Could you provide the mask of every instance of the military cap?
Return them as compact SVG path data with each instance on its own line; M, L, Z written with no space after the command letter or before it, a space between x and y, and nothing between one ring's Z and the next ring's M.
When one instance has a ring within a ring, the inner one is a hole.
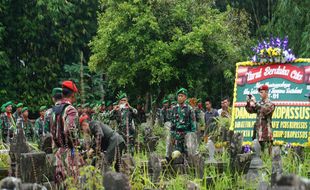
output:
M120 100L124 98L127 98L127 94L125 93L120 93L118 97L118 100Z
M18 103L16 106L16 108L18 108L23 107L23 103Z
M176 102L175 100L170 103L173 104L173 105L178 103L177 102L177 100Z
M62 84L62 88L65 88L70 90L74 92L75 93L79 92L78 91L78 90L74 82L69 80L65 81L63 81Z
M6 102L3 106L5 108L9 106L9 105L13 106L13 102L11 101Z
M56 94L62 94L62 88L53 88L52 93L53 98Z
M187 96L188 94L188 93L187 89L183 88L181 88L177 91L177 95L182 94L183 94Z
M21 110L22 113L26 111L27 109L28 111L28 107L23 107L22 112Z
M107 101L105 105L106 105L106 107L110 106L112 103L112 101Z
M119 102L114 102L113 105L117 105L118 103Z
M162 104L164 104L168 102L167 98L166 100L165 98L162 102Z
M39 110L40 112L46 110L48 108L45 106L41 106Z
M259 87L258 90L259 91L263 90L268 91L268 89L269 89L267 85L263 85Z
M79 119L80 126L85 120L87 121L91 120L90 119L88 115L86 114L84 115L82 115Z

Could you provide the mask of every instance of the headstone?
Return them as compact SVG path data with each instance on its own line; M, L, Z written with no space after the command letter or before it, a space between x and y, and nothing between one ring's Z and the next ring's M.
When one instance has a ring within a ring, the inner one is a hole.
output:
M0 182L0 189L10 189L15 190L13 189L20 190L21 188L21 184L22 184L20 179L19 178L11 177L7 177L3 179Z
M256 138L253 142L254 151L254 155L251 161L249 170L246 176L246 180L250 182L260 182L262 179L261 175L260 175L262 167L263 167L263 162L260 157L261 153L261 147ZM254 183L250 183L252 184Z
M153 183L154 182L158 182L159 180L160 175L162 170L162 166L160 157L157 155L153 153L150 156L148 163L149 172L151 175Z
M238 164L237 166L238 160L237 155L242 153L242 149L243 135L240 133L234 133L230 132L230 144L229 148L230 156L230 165L232 172L234 172L238 171Z
M47 188L39 184L35 183L23 183L21 186L21 190L47 190Z
M294 174L289 174L291 175L283 175L278 178L276 182L276 185L271 189L276 190L310 190L310 180L308 179L299 177Z
M41 150L47 154L51 154L53 153L52 150L52 136L50 134L46 134L46 135L42 137L41 145L40 146L40 150Z
M20 172L19 163L20 157L22 153L28 153L30 150L26 142L26 139L24 134L23 129L18 129L17 132L16 136L14 136L10 145L10 150L9 154L11 159L11 175L16 177L20 177Z
M209 139L206 146L208 151L208 154L209 156L207 161L210 162L216 162L214 157L215 151L215 146L212 140Z
M199 185L191 181L190 180L187 184L187 190L200 190Z
M283 171L282 166L281 154L281 150L279 146L274 146L272 149L272 157L273 155L272 164L272 170L271 179L271 183L272 187L276 182L276 179L279 178Z
M192 170L194 170L196 177L202 179L204 174L204 165L205 161L204 157L200 154L195 154L197 155L188 155L187 159L190 167L191 167Z
M187 149L187 154L190 155L194 155L198 154L198 148L199 144L198 141L197 134L193 132L189 133L188 132L185 136L185 141Z
M173 147L171 140L170 130L171 124L170 122L166 122L164 126L165 126L166 142L166 157L170 158L172 153Z
M105 174L103 178L103 182L104 188L106 190L130 190L130 183L128 178L125 174L121 173L113 172L112 171L105 173Z
M127 174L127 175L131 175L133 172L135 168L135 164L134 160L132 156L128 154L124 154L121 159L121 172Z
M47 172L46 165L46 156L45 152L34 152L30 153L22 153L20 159L20 177L23 183L39 183L43 182L43 175L47 175L46 170Z

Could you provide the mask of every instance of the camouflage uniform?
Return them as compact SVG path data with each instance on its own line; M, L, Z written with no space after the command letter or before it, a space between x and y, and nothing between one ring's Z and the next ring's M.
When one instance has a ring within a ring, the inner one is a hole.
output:
M20 118L22 117L20 112L19 114L17 110L13 113L13 117L15 120L15 122Z
M44 117L39 117L35 122L35 129L36 135L39 139L41 137L45 134L44 125Z
M78 170L79 166L83 163L77 151L78 139L78 113L77 111L68 100L64 98L60 103L55 105L52 112L52 117L50 121L51 125L51 133L54 144L54 149L56 160L56 168L55 179L57 183L62 182L67 176L71 176L77 179L78 175Z
M2 114L1 117L0 129L2 130L2 138L3 142L4 142L8 143L10 138L14 137L13 136L15 125L15 123L13 115L10 113L5 112L5 113Z
M125 147L124 140L120 135L109 127L109 126L97 121L92 121L91 123L90 121L90 126L92 137L95 138L96 145L96 149L97 148L103 152L105 152L105 157L106 157L109 164L113 164L112 163L114 159L117 163L120 160L121 154Z
M24 118L22 117L18 119L16 124L19 129L23 129L25 136L27 140L27 141L34 142L35 133L34 130L33 125L29 119L28 118Z
M185 135L190 132L196 132L196 122L195 113L191 106L187 104L183 104L183 105L178 104L174 107L173 108L172 112L171 129L171 136L174 142L175 148L175 149L180 151L180 152L184 153L186 152L185 141Z
M128 152L132 153L134 152L135 138L135 131L134 127L133 118L137 113L137 110L133 108L129 107L131 108L121 108L117 111L112 111L112 114L114 118L115 116L118 126L118 132L124 139L126 143L127 147L127 151L130 151ZM128 133L127 130L127 126L128 128Z
M249 101L247 101L246 107L245 107L248 113L257 113L257 116L256 121L254 125L254 129L253 138L254 139L258 138L258 141L265 141L270 142L273 140L272 131L272 115L275 108L275 105L268 99L264 100L261 100L257 102L255 102L255 106L251 106Z

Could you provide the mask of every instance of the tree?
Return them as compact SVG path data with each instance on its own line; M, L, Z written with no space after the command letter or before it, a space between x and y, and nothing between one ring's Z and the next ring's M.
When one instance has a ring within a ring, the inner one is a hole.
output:
M98 21L99 25L97 34L90 44L92 53L89 63L90 70L99 70L105 73L111 83L117 88L123 88L131 93L144 95L148 92L158 95L160 100L166 94L181 86L189 88L192 96L210 95L215 96L232 92L234 63L243 59L242 49L248 44L248 25L245 13L239 11L240 16L231 8L224 12L220 12L212 6L210 2L195 0L178 1L174 0L140 1L131 0L127 1L114 1L104 0L101 5L106 8L99 15Z

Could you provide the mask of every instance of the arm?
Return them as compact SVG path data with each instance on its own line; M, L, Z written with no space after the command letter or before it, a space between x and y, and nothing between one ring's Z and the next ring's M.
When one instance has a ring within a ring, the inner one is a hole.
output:
M66 108L66 117L64 118L64 122L66 123L64 131L68 139L66 140L70 140L72 143L74 149L79 144L78 139L78 125L79 127L78 118L78 114L76 109L70 105Z

